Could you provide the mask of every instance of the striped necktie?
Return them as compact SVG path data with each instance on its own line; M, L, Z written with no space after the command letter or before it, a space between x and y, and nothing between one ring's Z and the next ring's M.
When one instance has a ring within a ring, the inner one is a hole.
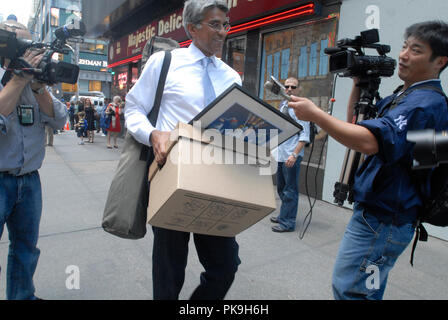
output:
M209 66L212 62L211 58L207 57L201 60L204 68L203 82L204 96L204 100L205 106L206 106L216 98L215 92L210 78L208 72L208 68Z

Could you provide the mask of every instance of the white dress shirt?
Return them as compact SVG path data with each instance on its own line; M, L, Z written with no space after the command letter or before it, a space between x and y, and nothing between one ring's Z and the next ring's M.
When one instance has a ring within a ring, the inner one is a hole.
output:
M201 61L205 56L193 43L187 48L173 49L172 58L166 81L157 122L155 129L150 123L147 117L153 106L154 101L165 52L157 52L151 56L137 82L127 95L125 111L126 127L136 140L143 144L150 145L150 135L154 129L162 131L172 131L180 121L187 123L205 108L202 77L204 73L204 68ZM211 64L208 69L216 96L218 96L234 83L241 85L241 79L237 72L213 55Z

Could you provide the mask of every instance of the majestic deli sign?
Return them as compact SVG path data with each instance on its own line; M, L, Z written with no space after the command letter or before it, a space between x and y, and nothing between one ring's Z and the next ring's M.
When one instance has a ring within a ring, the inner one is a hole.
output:
M149 39L154 36L158 36L175 39L180 42L188 39L183 27L182 20L182 13L183 9L179 9L157 21L154 21L130 34L111 44L109 48L109 64L131 57L139 55L143 50L144 46ZM251 18L257 18L275 11L279 8L291 7L291 5L299 5L302 1L292 0L228 0L228 6L230 9L229 16L231 24L248 21Z

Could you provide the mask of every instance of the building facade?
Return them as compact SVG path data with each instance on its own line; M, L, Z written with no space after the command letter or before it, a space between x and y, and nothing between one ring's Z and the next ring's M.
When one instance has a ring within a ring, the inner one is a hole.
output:
M102 40L92 39L85 37L80 40L68 40L68 43L74 50L68 54L58 54L52 58L75 64L81 67L77 84L69 84L63 83L55 85L52 89L54 95L67 101L74 95L79 94L79 92L96 91L100 91L104 93L106 97L110 97L111 75L107 68L107 61L108 43ZM34 0L33 6L35 14L29 23L29 29L31 30L34 40L49 43L55 40L54 31L59 28L70 22L73 18L78 19L82 19L82 4L80 0Z
M363 30L379 28L380 43L391 45L391 50L388 56L397 59L403 43L403 35L405 28L415 22L433 19L446 20L445 14L448 10L448 1L430 0L423 5L420 0L398 0L394 1L380 0L324 0L304 1L282 0L228 0L231 27L221 58L239 72L243 80L243 86L252 93L274 106L278 106L280 99L264 90L263 84L272 75L283 81L290 75L299 78L302 89L301 95L311 99L324 110L342 120L346 120L346 105L352 84L351 78L337 77L329 71L329 59L324 50L335 45L337 39L357 37ZM189 43L182 26L182 9L184 1L174 0L159 1L151 0L129 1L125 0L101 1L83 1L85 6L89 6L89 12L100 12L93 9L107 6L108 10L96 17L87 13L88 29L90 33L110 38L108 66L114 71L111 91L124 96L138 78L140 70L141 52L147 40L154 35L173 38L186 47ZM307 147L301 170L300 192L333 203L334 182L339 181L345 155L347 149L328 136L320 130L312 149ZM379 90L381 96L387 96L401 83L396 73L393 77L383 78ZM448 240L448 229L428 227L431 234ZM442 83L447 93L448 70L442 74ZM346 200L343 206L352 207Z
M329 103L332 93L333 77L328 70L328 58L324 53L324 49L333 45L336 38L339 15L339 3L334 1L260 0L256 1L238 0L228 1L230 23L232 27L228 34L221 58L238 72L242 76L243 87L275 107L281 102L280 98L265 91L263 85L272 75L283 82L289 76L296 76L301 83L302 95L309 97L325 110L329 109ZM106 17L99 16L96 23L91 23L88 27L91 33L101 29L99 25L105 21L110 21L107 26L102 25L101 36L110 36L108 67L113 71L111 93L124 97L137 80L140 73L142 50L147 41L154 35L175 39L183 48L191 43L184 30L182 23L183 1L167 1L163 7L155 1L140 1L140 7L132 9L129 2L124 2ZM325 139L315 141L313 155L307 147L301 171L300 187L303 193L308 182L308 190L312 196L322 197L322 186L326 153ZM84 1L85 5L90 5L89 11L94 12L93 6L101 6L101 1L91 3ZM128 15L120 19L120 12L128 11ZM144 23L136 24L137 20Z

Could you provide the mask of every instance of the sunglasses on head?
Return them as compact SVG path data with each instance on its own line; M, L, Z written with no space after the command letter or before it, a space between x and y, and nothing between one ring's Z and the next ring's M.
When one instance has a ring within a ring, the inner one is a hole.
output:
M288 89L288 88L295 89L298 87L296 86L285 85L285 88Z

